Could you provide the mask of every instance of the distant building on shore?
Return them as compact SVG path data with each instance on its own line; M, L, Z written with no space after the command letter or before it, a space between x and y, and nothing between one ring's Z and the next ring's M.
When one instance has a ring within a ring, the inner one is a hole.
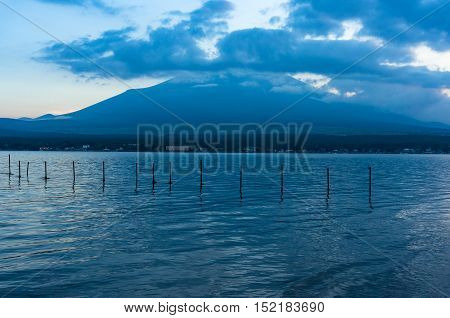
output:
M166 151L173 152L190 152L195 150L194 147L190 146L166 146Z

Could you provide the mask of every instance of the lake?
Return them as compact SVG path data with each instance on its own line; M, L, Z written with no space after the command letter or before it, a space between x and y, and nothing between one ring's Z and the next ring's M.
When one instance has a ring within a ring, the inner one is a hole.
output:
M298 162L297 154L148 154L139 156L139 176L137 192L135 174L137 155L132 153L11 152L12 176L8 176L8 152L0 152L0 296L5 297L447 297L450 292L450 155L430 155L308 154ZM368 165L373 167L372 197L369 204ZM199 160L204 164L202 194L199 185ZM156 162L155 178L158 182L152 190L151 162ZM330 193L327 199L326 167L330 169ZM240 169L243 165L243 194L240 198ZM173 185L169 185L169 160L172 167ZM48 166L48 181L44 180L44 160ZM102 181L102 161L105 161L105 187ZM72 161L75 161L76 181L73 185ZM20 160L22 179L18 178L18 160ZM26 176L26 163L30 163L28 180ZM285 186L281 191L281 178Z

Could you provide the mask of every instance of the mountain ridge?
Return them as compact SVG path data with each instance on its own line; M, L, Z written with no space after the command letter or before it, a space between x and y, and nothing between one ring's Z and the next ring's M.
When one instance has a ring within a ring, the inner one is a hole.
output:
M45 115L32 120L0 119L1 130L21 131L25 133L68 133L102 135L136 134L137 127L142 124L151 124L155 125L188 123L197 126L207 123L215 124L224 123L244 124L249 123L263 124L275 114L282 113L273 121L280 124L309 122L313 125L312 133L331 134L415 134L419 133L450 134L450 126L441 123L425 122L402 115L385 111L372 106L338 102L328 103L321 101L318 96L302 97L310 93L308 85L288 76L282 76L270 78L235 75L220 75L216 76L187 78L174 78L148 88L132 89L80 110L63 115ZM298 104L286 110L287 105Z

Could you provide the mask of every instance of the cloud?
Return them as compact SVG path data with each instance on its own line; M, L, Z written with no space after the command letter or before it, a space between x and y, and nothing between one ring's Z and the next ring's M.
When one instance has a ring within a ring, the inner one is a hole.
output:
M55 43L43 49L39 61L58 65L76 74L100 77L109 77L102 70L74 52L71 48L81 52L94 62L122 78L127 79L156 74L187 72L223 72L231 70L245 70L257 73L287 74L308 85L298 86L293 83L274 83L272 91L296 93L310 89L319 89L322 98L331 98L380 106L390 105L405 112L422 112L418 107L436 107L443 110L443 104L448 101L447 95L441 89L448 86L450 73L449 13L450 6L444 7L380 50L380 45L441 5L445 1L401 0L394 1L380 0L348 0L343 2L295 0L289 1L287 17L279 19L277 15L268 14L266 18L279 27L252 28L229 31L228 25L234 6L230 1L212 0L204 2L201 7L190 12L169 12L161 26L149 30L145 38L133 38L133 28L103 32L98 38L83 38L69 43L70 47ZM243 81L242 85L253 85L252 81ZM338 78L330 82L338 74Z
M277 16L274 16L269 19L269 23L272 25L277 25L281 24L281 17Z
M241 86L246 87L258 87L259 85L259 83L255 81L244 81L240 83Z
M291 78L292 77L300 81L309 85L315 89L317 93L324 92L337 96L343 96L349 98L356 96L359 93L355 91L345 91L343 95L338 88L328 86L332 79L329 77L321 74L307 73L294 73L296 74L291 74Z
M315 35L307 34L303 37L307 40L330 41L347 41L351 40L363 42L369 41L372 42L378 46L380 46L383 44L383 40L375 36L361 35L359 34L363 27L361 21L357 20L345 20L341 22L341 28L338 33L332 32L325 35Z
M348 98L350 98L356 96L358 93L354 91L348 91L344 93L344 96Z
M200 84L192 86L192 88L209 88L216 87L219 85L214 83L209 83L207 84Z
M106 4L101 0L36 0L38 1L51 4L63 5L72 6L91 7L95 7L104 11L108 13L115 13L116 9Z
M224 34L227 29L227 24L225 18L229 17L229 13L233 10L234 7L232 3L228 1L215 0L211 0L204 3L202 7L190 13L190 31L197 37L208 37L215 36L218 34Z
M435 61L436 51L429 47L431 54L423 54L423 50L411 51L410 45L392 43L375 54L370 53L384 41L364 24L371 21L358 2L349 1L352 5L343 5L348 11L333 3L320 1L291 1L291 11L289 15L289 25L295 29L270 29L256 28L227 32L227 21L234 6L228 1L213 0L205 2L200 8L189 13L173 12L179 19L175 24L168 23L158 28L149 30L147 38L141 39L132 39L130 29L106 32L96 39L81 39L68 44L72 47L83 52L97 63L109 68L115 73L125 78L147 75L152 72L191 70L222 70L232 68L244 68L262 71L301 73L337 74L362 57L370 55L346 71L359 76L393 76L392 66L413 66L427 65L441 69L440 65L449 59L444 56L439 64L425 64ZM71 50L58 43L44 49L39 59L65 67L75 73L90 72L97 76L105 76L97 68L80 57L76 58ZM387 5L382 0L368 0L364 2L370 9L374 1L383 7ZM115 38L120 33L120 39Z
M150 29L146 39L134 39L130 36L135 29L129 28L105 32L95 39L85 38L72 42L67 45L60 43L55 43L43 50L37 60L44 62L56 64L77 74L87 74L91 76L106 77L110 75L102 70L105 69L117 76L124 78L133 78L159 71L169 71L203 69L210 65L211 53L208 49L208 42L226 31L226 24L225 20L233 6L227 1L212 0L204 3L202 7L192 12L184 19L172 27L163 26L155 29ZM206 47L201 47L202 40Z
M387 57L394 59L402 58L409 53L403 47L391 47L383 49L383 55L370 53L378 47L375 43L368 41L362 42L358 40L345 40L340 41L304 39L293 32L286 30L249 29L232 32L218 42L219 57L215 62L225 67L244 67L258 70L288 72L305 72L325 74L335 74L340 72L362 57L367 56L347 71L351 73L375 73L384 72L378 65Z
M380 64L393 67L403 67L407 66L420 67L424 67L431 71L446 72L450 72L450 50L440 52L432 49L426 45L422 44L421 45L411 48L411 52L413 57L410 62L405 62L401 63L397 62L391 62L387 61Z
M88 39L83 39L70 43L69 47L60 43L56 43L44 50L38 60L55 63L77 74L86 74L99 77L110 77L102 70L105 69L117 76L124 78L133 78L159 70L178 70L184 68L189 68L196 64L201 65L204 60L204 52L197 46L193 37L182 25L174 29L160 28L151 32L147 40L137 40L130 38L131 28L106 32L102 34L100 38L92 40ZM82 56L76 52L82 52Z
M450 98L450 88L442 88L440 91L442 95L446 96L446 97Z
M340 96L341 94L341 92L336 88L332 87L328 89L327 92L334 95Z
M286 84L282 85L274 86L269 90L276 93L282 93L297 94L304 93L305 91L304 87L297 85Z
M426 1L422 0L368 0L364 1L356 0L347 0L343 2L323 0L290 0L291 12L289 18L289 25L297 31L306 34L321 35L331 33L342 34L346 31L342 28L341 21L358 19L364 26L364 34L389 39L426 16L440 6L445 5L433 14L416 25L412 31L404 34L395 40L408 42L415 41L437 41L448 44L450 26L450 22L448 18L450 9L447 0Z
M294 78L300 81L308 84L315 88L320 88L328 84L331 80L332 79L324 75L311 73L296 73L291 75Z

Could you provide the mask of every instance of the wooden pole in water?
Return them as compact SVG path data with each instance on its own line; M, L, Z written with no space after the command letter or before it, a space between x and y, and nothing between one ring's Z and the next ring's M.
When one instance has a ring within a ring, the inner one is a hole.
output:
M19 159L19 173L18 178L21 179L22 178L21 175L21 162Z
M152 183L153 189L156 183L157 183L155 177L155 164L153 161L152 166Z
M103 160L102 165L102 182L104 188L105 185L105 180L106 182L105 173L105 163Z
M171 186L173 182L172 179L172 165L170 161L169 164L169 183Z
M241 163L240 172L240 196L242 200L243 197L243 168Z
M75 165L75 161L73 161L72 164L73 178L73 184L75 184L76 180Z
M203 163L201 158L200 160L199 166L200 170L200 192L202 192L203 186Z
M372 195L372 168L370 165L368 169L369 171L369 201L371 201Z
M8 158L8 172L9 170L8 175L10 176L12 175L11 170L11 156L9 153Z
M47 180L48 180L47 171L47 161L44 162L45 170L45 174L44 179Z
M26 174L28 180L29 174L29 164L31 163L27 162L27 167Z
M327 174L327 198L329 198L330 194L330 170L327 166L326 170Z

